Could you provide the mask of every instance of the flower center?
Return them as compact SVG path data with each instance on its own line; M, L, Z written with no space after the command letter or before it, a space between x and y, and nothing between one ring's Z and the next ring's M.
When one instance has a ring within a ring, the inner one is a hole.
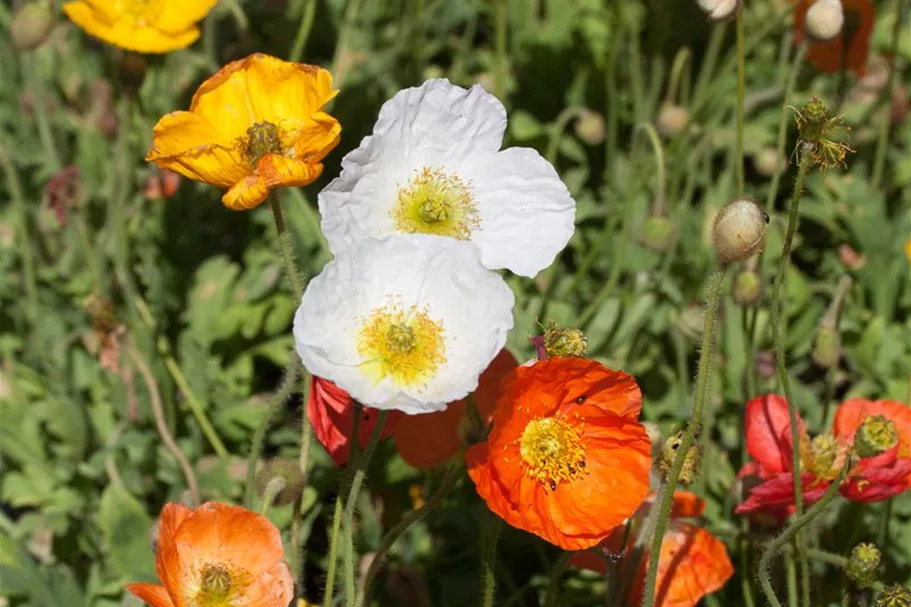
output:
M281 153L281 147L280 132L278 126L270 122L265 121L254 124L247 129L246 156L251 165L255 166L261 157L267 154L276 154Z
M470 238L473 229L477 229L480 224L480 218L467 183L456 174L448 174L437 168L425 168L416 174L407 187L399 188L397 202L391 213L398 231L404 233L423 233L447 236L464 240Z
M898 434L894 422L886 417L879 415L875 416L867 416L855 435L854 447L858 455L863 458L876 456L893 448L898 442Z
M372 311L365 320L360 331L357 347L359 352L367 360L360 366L363 372L378 382L387 377L401 385L412 385L424 382L433 376L446 360L445 353L444 329L441 324L430 317L427 312L413 307L407 310L397 304L391 304Z
M844 465L848 452L848 446L838 441L830 434L822 434L809 441L802 442L801 451L801 466L803 471L807 471L822 480L832 480L836 478Z
M151 0L131 0L127 5L125 10L133 19L138 27L145 27L157 21L158 15L162 12L159 3Z
M543 484L548 483L552 490L556 489L557 483L571 481L587 472L584 457L585 453L579 432L564 421L552 417L533 420L528 423L520 439L520 453L529 475Z
M221 564L207 564L203 567L200 579L200 588L194 604L200 607L227 607L231 596L237 585L233 575Z

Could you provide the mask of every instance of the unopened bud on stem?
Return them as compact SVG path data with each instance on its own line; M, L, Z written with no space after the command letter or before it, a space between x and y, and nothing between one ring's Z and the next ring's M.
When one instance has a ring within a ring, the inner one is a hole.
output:
M710 20L717 22L725 21L734 17L739 6L739 0L696 0L699 7L703 10Z
M283 506L292 504L302 493L305 481L298 462L288 458L277 458L267 462L260 471L256 474L255 483L258 493L265 499L271 499L276 506Z
M721 208L715 218L712 228L712 242L719 260L723 263L730 263L744 261L763 250L769 218L758 203L752 200L743 198L731 201Z
M851 553L845 568L845 572L848 578L854 586L860 589L872 588L877 580L877 576L882 560L882 555L879 549L875 545L868 543L862 543L855 546Z
M818 42L825 42L833 39L841 33L844 25L844 13L840 0L816 0L807 10L805 21L807 36Z

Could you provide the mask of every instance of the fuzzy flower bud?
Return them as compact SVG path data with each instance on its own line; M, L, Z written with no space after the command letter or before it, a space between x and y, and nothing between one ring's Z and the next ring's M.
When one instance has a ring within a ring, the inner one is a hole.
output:
M552 321L545 330L543 337L543 345L548 357L584 357L587 350L587 340L583 332L578 329L562 328Z
M736 199L723 206L716 216L712 228L712 242L719 260L723 263L728 263L744 261L750 257L762 251L765 245L766 230L769 218L758 203L749 199Z
M788 163L786 158L782 158L777 149L771 146L765 146L757 151L753 156L753 166L757 172L764 177L770 177L774 175L777 170L784 171L787 167Z
M760 276L754 270L743 270L736 275L733 282L732 291L732 295L735 302L739 305L745 307L751 306L758 302L762 294L762 284Z
M600 145L605 140L605 122L603 117L598 113L584 108L575 123L575 132L579 139L590 146Z
M811 357L815 364L823 369L833 367L838 363L841 352L841 348L840 335L836 329L828 326L820 326L816 335L811 353Z
M894 584L885 587L874 603L874 607L911 607L911 590L898 584Z
M656 126L659 133L663 136L668 137L672 137L683 131L689 123L690 116L688 111L684 107L673 104L669 104L662 107L659 113Z
M51 8L51 4L46 0L40 0L32 2L28 2L23 5L15 13L10 24L10 31L14 48L18 51L28 51L36 49L46 41L54 25L54 18Z
M868 543L862 543L855 546L850 555L845 570L846 575L853 585L860 589L872 588L877 580L877 574L882 562L882 555L879 549L875 545Z
M833 39L841 33L844 25L844 15L841 0L817 0L808 9L806 15L806 33L812 39L818 42L825 42Z
M693 444L686 454L680 474L678 479L680 483L686 485L692 483L695 479L701 462L702 454L701 445ZM678 451L682 443L684 432L679 431L666 440L662 448L661 457L659 461L659 468L664 474L668 474L672 467Z
M699 7L705 12L709 19L716 22L725 21L731 18L735 15L739 5L739 0L696 0Z
M666 252L671 245L673 233L673 227L670 221L667 217L659 216L649 216L642 225L639 235L639 241L647 248L658 253Z
M880 415L867 416L855 434L854 447L858 456L864 458L876 456L893 448L898 444L898 435L895 424L892 420Z
M277 506L291 505L302 494L305 480L297 461L289 458L276 458L266 462L262 469L256 473L255 484L258 494L265 498L268 493L273 493L272 503Z

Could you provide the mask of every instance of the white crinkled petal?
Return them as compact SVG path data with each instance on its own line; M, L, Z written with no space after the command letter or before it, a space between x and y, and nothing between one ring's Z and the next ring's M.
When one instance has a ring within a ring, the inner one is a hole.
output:
M532 277L553 262L557 254L566 246L574 231L575 203L566 187L551 164L532 148L509 148L489 157L478 158L464 165L459 173L470 180L480 215L480 228L473 232L471 239L481 251L482 263L491 270L505 268L517 274Z
M477 249L464 241L428 235L400 235L381 240L368 239L339 254L308 285L294 319L294 332L296 349L304 365L312 374L335 382L363 404L380 409L397 409L412 414L444 409L447 403L462 398L476 388L479 376L503 346L512 324L513 293L500 276L487 270L481 265ZM416 306L442 325L446 360L426 382L416 385L399 385L388 377L377 382L360 369L364 359L357 348L364 319L373 311L384 307L396 300L406 308Z

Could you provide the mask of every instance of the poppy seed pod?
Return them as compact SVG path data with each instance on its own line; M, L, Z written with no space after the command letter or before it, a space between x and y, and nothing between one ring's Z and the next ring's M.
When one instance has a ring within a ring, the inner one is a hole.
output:
M857 454L860 458L874 457L895 447L900 442L895 422L882 415L868 415L855 434L854 447Z
M699 6L711 21L718 22L725 21L731 18L735 15L740 3L739 0L696 0Z
M884 588L874 603L874 607L911 607L911 590L898 584L893 584Z
M663 253L667 251L672 243L673 227L670 221L667 217L659 216L651 216L642 224L639 239L644 246L653 251L659 253Z
M732 295L734 300L738 305L746 307L754 305L760 298L762 294L762 282L758 273L752 270L743 270L736 275L733 282Z
M600 145L605 140L605 119L598 113L584 108L575 123L574 129L577 136L585 143L590 146Z
M759 204L752 200L744 198L734 200L728 203L717 213L712 228L712 242L719 260L723 263L728 263L744 261L764 249L767 226L770 218L763 210Z
M818 329L811 353L812 360L821 368L830 368L835 366L838 362L841 352L841 347L840 336L838 332L835 328L823 325Z
M848 578L855 587L862 589L871 588L877 580L877 574L880 568L882 561L882 553L875 545L868 543L861 543L854 547L849 557L848 562L845 568L845 572Z
M817 0L807 10L805 23L807 36L818 42L825 42L833 39L841 33L844 25L844 14L842 5L840 0Z
M684 130L689 123L690 115L686 108L673 104L663 105L660 111L657 120L657 130L662 136L669 137L675 136Z
M277 506L291 505L302 493L305 481L304 477L296 460L285 458L277 458L267 462L261 470L256 474L255 483L258 493L265 498L267 493L273 493L272 503ZM269 484L276 479L281 479L281 486L277 487L275 483Z
M47 0L40 0L33 2L29 2L23 5L13 16L10 26L10 31L14 48L18 51L29 51L39 47L47 40L54 24L54 18L50 4Z

